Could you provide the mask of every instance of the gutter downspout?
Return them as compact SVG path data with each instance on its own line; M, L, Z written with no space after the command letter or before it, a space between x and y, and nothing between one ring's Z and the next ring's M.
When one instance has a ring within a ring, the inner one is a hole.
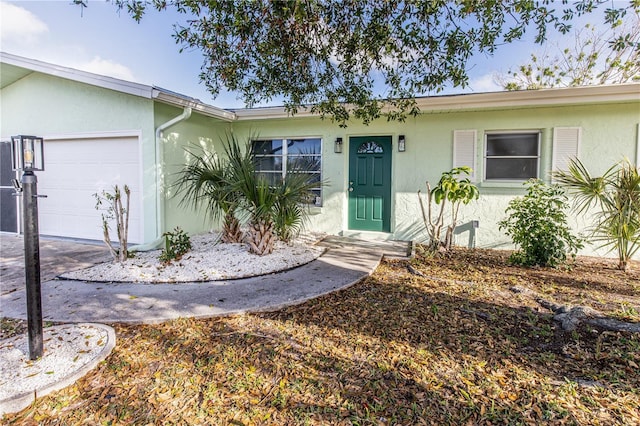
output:
M165 199L164 192L164 180L162 163L163 155L162 135L163 131L174 125L190 118L192 111L192 107L185 107L180 115L158 126L155 132L155 174L156 180L155 184L156 190L156 239L152 242L136 246L131 248L132 251L145 251L158 248L164 242L162 237L164 225L164 203Z

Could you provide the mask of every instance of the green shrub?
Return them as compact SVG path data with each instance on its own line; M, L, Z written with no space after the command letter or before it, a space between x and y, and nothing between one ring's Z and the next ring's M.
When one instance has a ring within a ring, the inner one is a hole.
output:
M510 215L499 223L500 230L504 229L519 249L510 256L511 263L527 266L556 266L566 261L568 255L575 257L575 253L583 247L582 240L572 235L567 224L567 216L565 211L568 207L567 198L560 186L556 185L548 185L537 179L533 179L526 182L528 189L526 196L513 199L505 212Z
M178 260L191 249L192 245L191 244L190 238L187 233L177 226L173 232L165 232L163 235L165 239L165 246L159 258L161 262L167 264L174 260Z

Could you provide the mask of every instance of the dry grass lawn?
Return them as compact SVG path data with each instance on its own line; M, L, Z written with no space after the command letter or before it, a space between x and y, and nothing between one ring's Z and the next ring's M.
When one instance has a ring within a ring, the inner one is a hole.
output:
M507 253L487 250L459 250L448 258L417 257L411 261L385 261L371 277L348 289L278 312L201 320L182 319L158 325L116 325L118 344L108 359L74 385L37 401L35 405L3 419L3 425L57 424L126 425L166 424L239 425L421 425L573 424L578 425L640 425L640 334L602 331L583 325L573 332L562 332L549 311L541 307L529 292L514 293L509 289L518 285L557 303L589 306L617 319L640 323L640 272L636 263L634 272L626 274L614 269L614 262L583 258L570 270L518 268L507 265Z

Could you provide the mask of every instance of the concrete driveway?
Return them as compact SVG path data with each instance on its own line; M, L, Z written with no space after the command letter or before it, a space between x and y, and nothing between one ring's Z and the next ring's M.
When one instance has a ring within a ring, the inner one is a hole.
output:
M103 243L75 242L72 241L41 237L40 244L41 282L50 281L64 272L85 268L111 259L108 249ZM25 288L24 255L24 242L21 235L0 233L0 295L8 294Z

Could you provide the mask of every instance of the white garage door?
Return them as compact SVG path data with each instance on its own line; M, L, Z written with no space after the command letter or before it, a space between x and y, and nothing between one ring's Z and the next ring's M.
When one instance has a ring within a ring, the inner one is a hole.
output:
M96 200L93 194L106 190L112 192L114 185L128 185L131 191L131 200L129 226L129 243L141 243L141 206L139 146L138 137L81 138L77 139L45 139L44 149L45 171L36 173L38 180L38 193L48 196L38 200L40 234L102 241L101 212L95 209ZM117 241L115 226L111 224L111 239Z

